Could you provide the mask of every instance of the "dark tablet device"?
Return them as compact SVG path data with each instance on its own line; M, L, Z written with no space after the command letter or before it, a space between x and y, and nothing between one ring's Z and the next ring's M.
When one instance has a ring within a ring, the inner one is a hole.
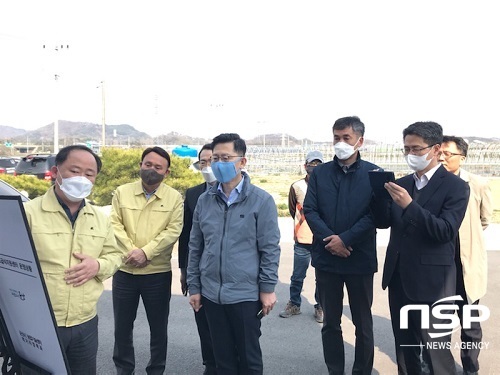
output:
M388 182L395 182L395 177L394 172L390 171L373 170L368 172L371 186L374 193L377 197L383 198L387 198L391 199L390 195L384 187L384 184Z

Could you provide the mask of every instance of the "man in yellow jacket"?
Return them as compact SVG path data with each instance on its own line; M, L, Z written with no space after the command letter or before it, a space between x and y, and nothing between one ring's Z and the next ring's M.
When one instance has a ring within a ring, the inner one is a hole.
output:
M164 374L167 350L167 329L172 278L171 263L172 250L181 232L183 223L183 200L180 193L162 182L169 172L170 164L170 155L163 149L157 146L146 149L142 154L140 168L141 180L123 185L117 188L113 197L111 216L116 238L124 259L123 264L113 278L112 292L115 327L115 340L113 358L118 374L133 374L135 370L135 359L133 341L133 327L140 297L143 302L149 322L151 338L150 343L150 360L146 368L147 374Z
M487 284L487 255L484 241L483 230L488 227L493 213L493 206L490 188L486 179L460 168L467 158L468 145L463 138L452 136L444 136L441 148L440 161L447 170L455 174L468 183L471 191L466 213L459 229L459 242L456 253L455 260L457 268L457 294L463 298L463 302L457 302L460 308L458 314L462 325L461 340L464 344L461 350L461 358L464 374L477 374L479 367L478 357L480 350L476 344L482 341L482 330L479 322L472 322L471 327L467 329L463 327L462 321L464 305L473 304L478 304L480 299L486 294Z
M97 302L103 291L103 281L113 275L121 263L121 253L117 248L112 226L108 217L97 208L85 201L102 166L100 158L84 145L73 145L61 149L57 155L51 171L55 179L55 184L42 196L26 203L25 210L58 328L58 332L72 375L96 374L96 358L98 347L98 320L96 308Z

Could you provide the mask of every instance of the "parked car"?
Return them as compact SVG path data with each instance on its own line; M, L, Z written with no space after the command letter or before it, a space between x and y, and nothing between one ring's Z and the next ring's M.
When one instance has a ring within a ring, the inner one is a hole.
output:
M15 176L24 175L30 175L35 176L40 179L48 180L52 181L53 179L51 169L55 164L55 154L31 154L22 158L19 162L15 168Z
M15 171L15 168L17 163L15 159L14 158L6 157L0 157L0 174L8 174L13 175Z
M19 191L3 180L0 180L0 195L11 196L21 196L23 202L25 202L29 200L29 199L26 192L21 192Z

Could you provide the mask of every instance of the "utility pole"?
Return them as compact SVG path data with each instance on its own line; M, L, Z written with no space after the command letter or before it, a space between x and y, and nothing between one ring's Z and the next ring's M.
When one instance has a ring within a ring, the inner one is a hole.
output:
M56 119L54 121L54 153L58 153L59 149L59 129L58 119L56 115ZM55 107L57 108L58 100L57 91L58 93L57 86L57 82L60 77L60 75L56 73L55 72L54 77L56 85L55 86L55 90L56 94L54 99L55 103ZM69 49L69 45L65 44L67 45L59 44L61 45L55 45L54 49L56 52ZM46 49L46 45L44 44L42 49Z
M102 148L106 147L105 146L106 135L105 124L105 82L103 81L101 81L100 86L101 86L102 102L102 142L101 151L102 153Z
M54 145L54 149L53 153L56 154L59 152L59 129L58 118L56 115L54 122L54 141L53 139ZM57 81L59 77L59 75L55 74L55 93L56 91L55 100L56 104L55 106L57 107L58 96Z
M262 143L263 143L263 147L267 146L266 145L266 133L265 135L266 128L265 123L266 125L267 121L257 121L258 127L258 129L263 128L263 129L264 131ZM260 124L264 124L264 126L262 127L262 125Z

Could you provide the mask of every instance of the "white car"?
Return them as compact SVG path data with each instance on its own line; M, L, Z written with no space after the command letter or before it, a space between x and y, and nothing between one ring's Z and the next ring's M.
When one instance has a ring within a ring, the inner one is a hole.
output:
M6 182L0 179L0 195L9 196L21 196L23 202L29 201L28 194L24 191L19 191Z

